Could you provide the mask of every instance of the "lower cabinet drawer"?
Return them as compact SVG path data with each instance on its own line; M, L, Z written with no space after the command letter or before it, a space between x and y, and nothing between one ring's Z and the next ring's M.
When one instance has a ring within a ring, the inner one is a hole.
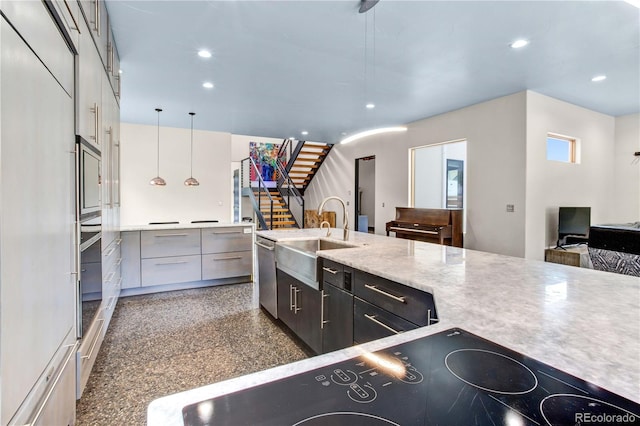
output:
M202 280L227 278L250 275L252 274L252 251L242 251L240 252L235 252L215 254L205 255L202 256Z
M194 255L192 256L186 256L170 257L147 259L142 259L141 264L141 286L149 286L196 281L201 280L201 255Z
M78 385L76 389L76 398L79 399L82 395L101 345L105 332L105 320L102 310L96 316L94 321L89 328L87 332L83 337L77 355L77 381Z
M433 296L429 293L394 282L384 278L363 272L358 270L355 273L354 295L373 304L382 308L386 311L390 312L421 326L431 325L437 318Z
M418 328L418 326L378 307L370 304L356 297L354 299L354 343L363 343Z

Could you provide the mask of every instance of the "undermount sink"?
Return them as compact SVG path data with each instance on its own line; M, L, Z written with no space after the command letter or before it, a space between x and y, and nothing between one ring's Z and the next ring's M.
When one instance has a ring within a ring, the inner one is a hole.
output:
M317 251L359 247L358 246L334 240L322 239L306 239L281 242L276 243L276 262L277 268L315 289L319 289L320 266L317 257Z

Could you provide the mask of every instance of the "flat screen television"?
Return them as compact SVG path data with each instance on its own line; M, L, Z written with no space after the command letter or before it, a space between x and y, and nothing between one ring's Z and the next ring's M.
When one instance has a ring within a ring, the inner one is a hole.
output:
M587 243L590 225L590 207L560 207L558 218L558 241L557 245L560 247L564 245L573 244Z

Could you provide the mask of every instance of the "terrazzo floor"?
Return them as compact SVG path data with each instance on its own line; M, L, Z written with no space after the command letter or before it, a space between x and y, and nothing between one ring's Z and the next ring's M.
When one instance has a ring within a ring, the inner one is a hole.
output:
M258 307L257 286L248 283L120 298L82 397L77 403L77 425L146 425L146 409L149 403L156 398L306 358L311 355L301 347L264 312Z

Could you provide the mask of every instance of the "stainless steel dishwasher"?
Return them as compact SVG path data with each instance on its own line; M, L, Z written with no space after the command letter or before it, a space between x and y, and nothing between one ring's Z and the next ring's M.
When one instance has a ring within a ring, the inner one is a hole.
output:
M256 235L256 241L258 260L258 273L259 299L260 303L273 317L278 318L277 305L276 259L275 258L275 242Z

